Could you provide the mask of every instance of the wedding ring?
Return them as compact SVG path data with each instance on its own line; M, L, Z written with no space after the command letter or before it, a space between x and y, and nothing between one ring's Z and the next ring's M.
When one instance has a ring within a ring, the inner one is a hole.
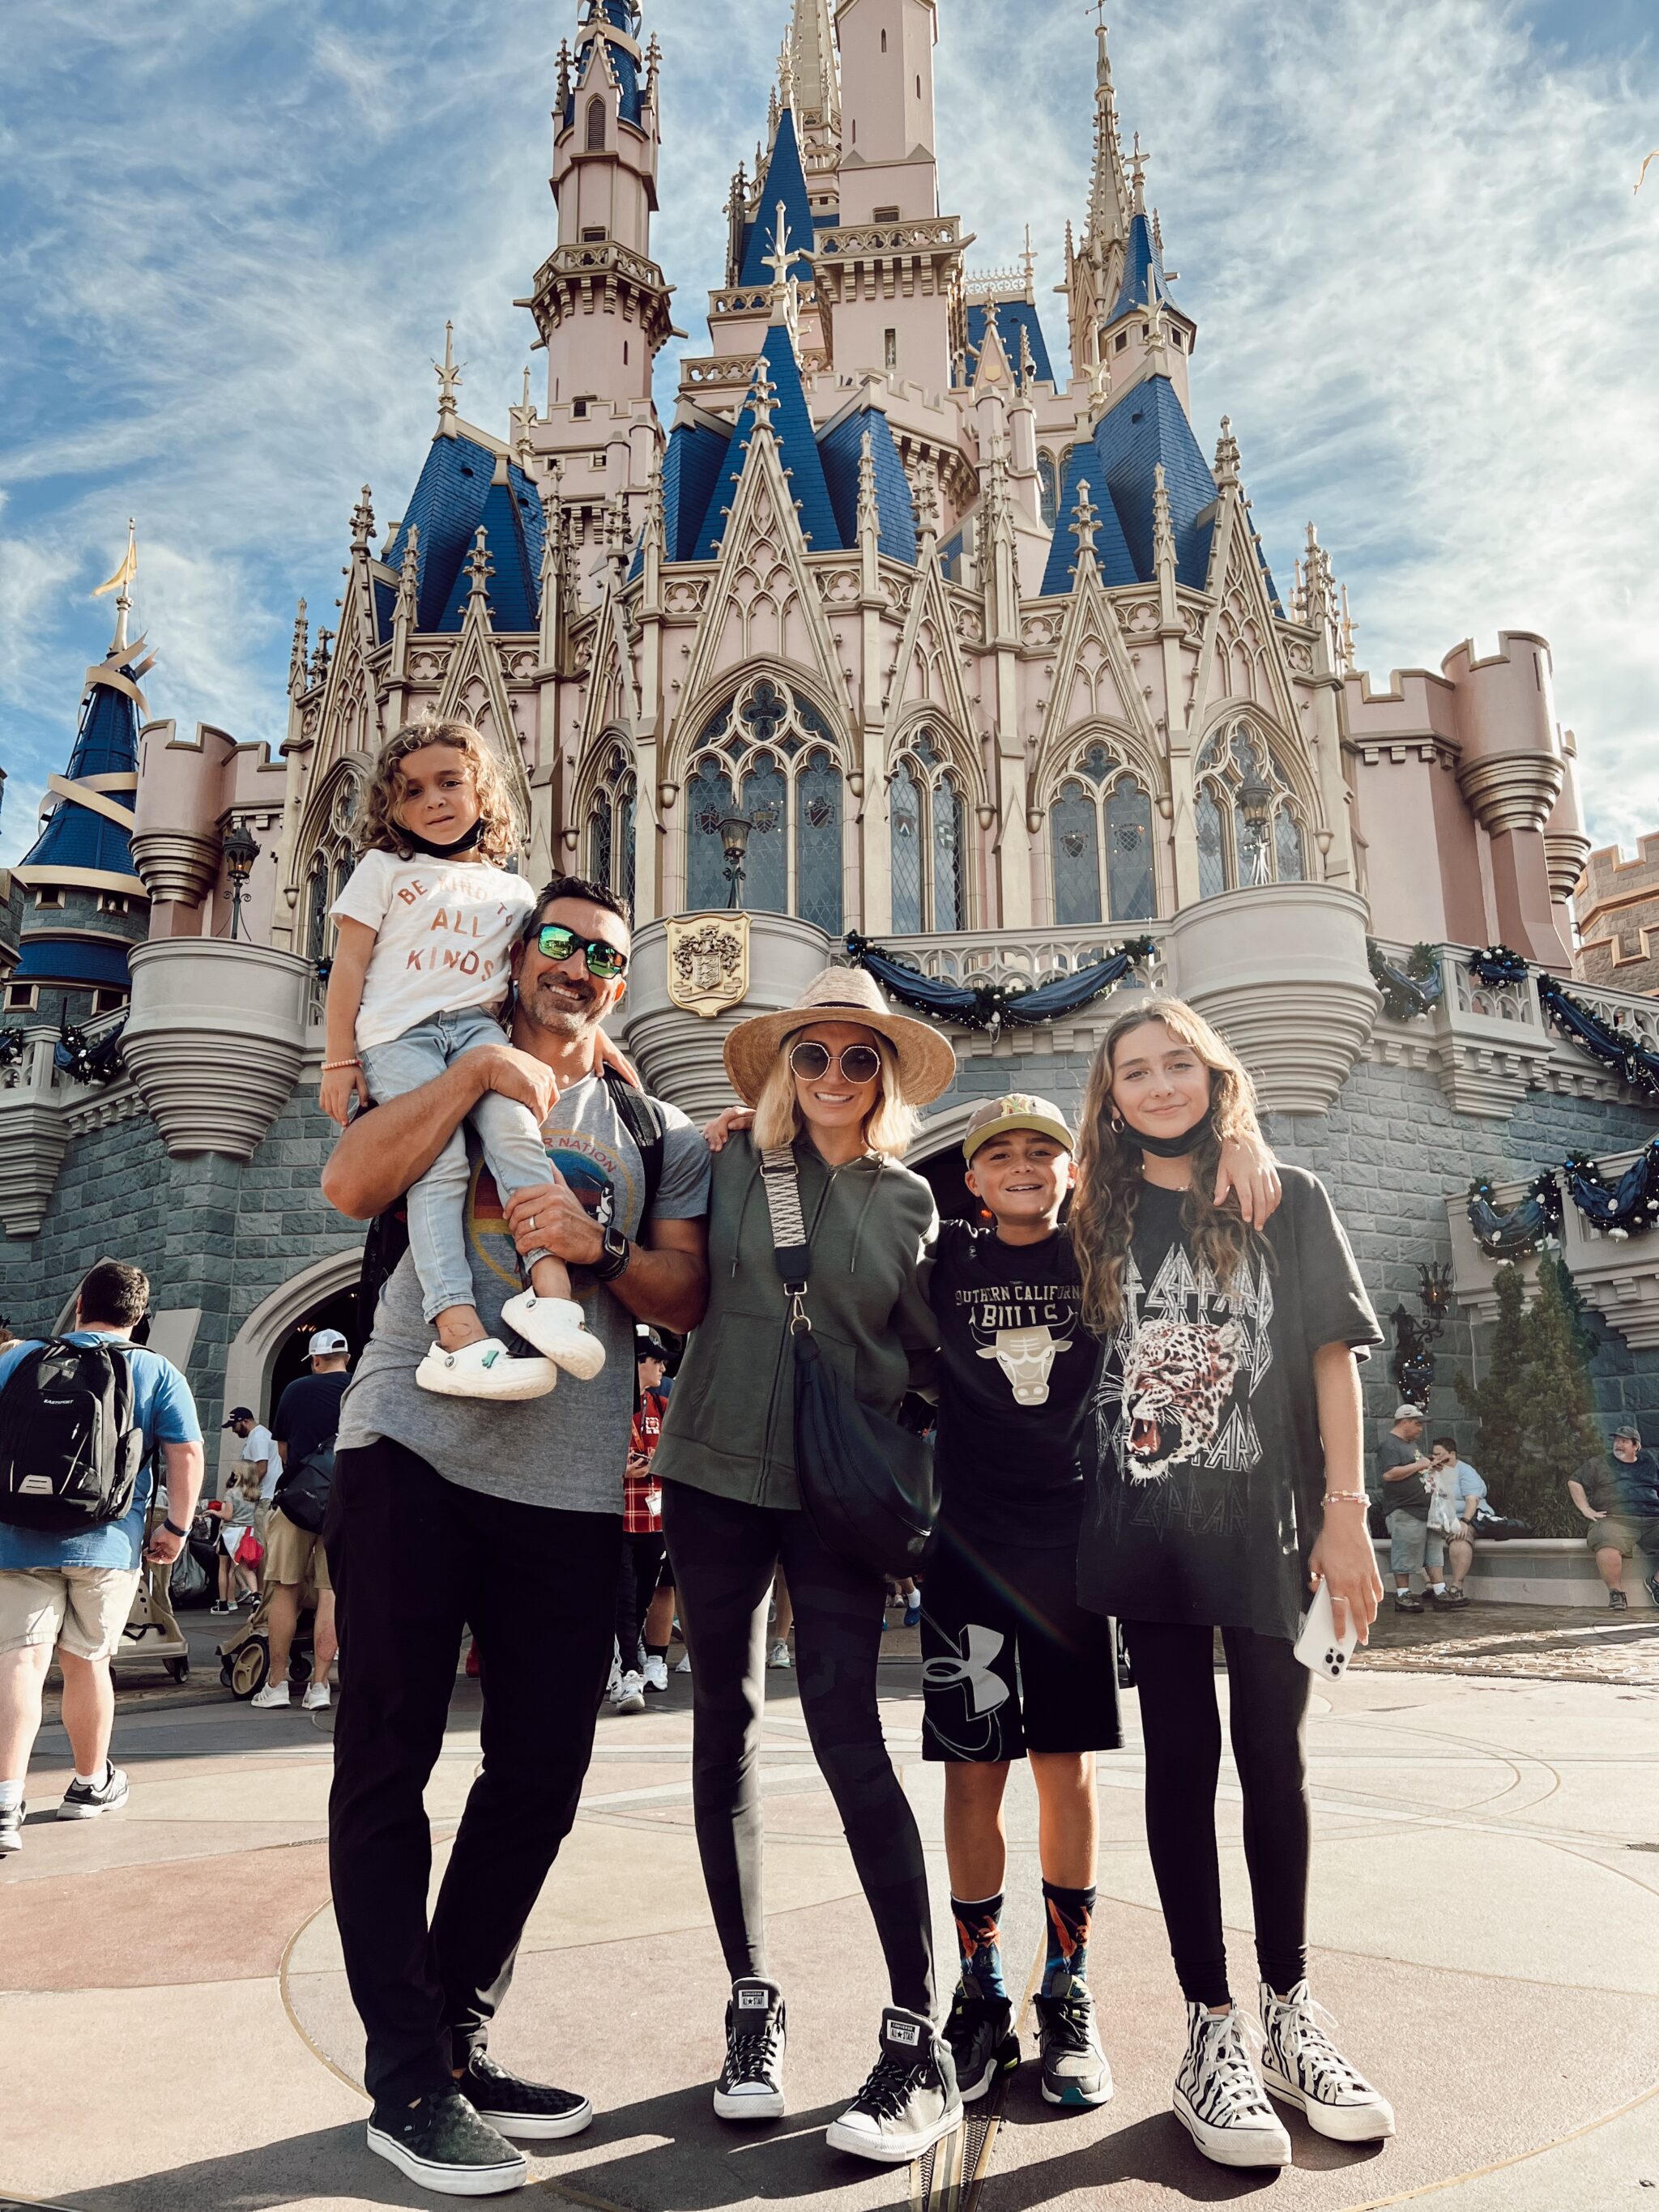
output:
M527 1224L528 1228L533 1231L536 1226L536 1221L533 1215L527 1218Z

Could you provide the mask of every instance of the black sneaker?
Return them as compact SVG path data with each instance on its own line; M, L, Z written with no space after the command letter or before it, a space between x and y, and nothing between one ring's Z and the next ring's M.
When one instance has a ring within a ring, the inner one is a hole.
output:
M1609 1608L1621 1612L1628 1609L1628 1601L1626 1594L1621 1589L1609 1590Z
M882 2163L911 2162L963 2124L963 2109L951 2049L925 2015L889 2005L883 2012L879 2058L858 2096L826 2131L827 2146Z
M21 1802L14 1807L0 1808L0 1856L15 1852L21 1848L21 1830L27 1810L27 1805Z
M73 1778L58 1808L57 1817L61 1820L89 1820L125 1806L130 1790L127 1774L106 1760L105 1778L100 1784L86 1785Z
M368 2146L417 2184L437 2194L471 2197L501 2193L524 2185L528 2175L527 2161L495 2129L481 2118L458 2085L453 2083L410 2106L375 2106L367 2124Z
M943 2033L953 2057L961 2098L964 2103L976 2100L988 2092L998 2074L1015 2070L1020 2061L1019 2039L1012 2033L1012 2006L1006 1998L992 1998L957 1987Z
M586 2097L556 2087L520 2080L502 2069L481 2049L471 2052L466 2070L458 2085L478 2117L504 2136L531 2140L556 2139L576 2135L591 2124L594 2110Z
M781 2075L787 2041L786 2008L778 1986L761 1978L744 1978L734 1982L726 2015L726 2055L714 2095L714 2113L725 2119L745 2123L780 2118L787 2110Z
M1092 1997L1085 1983L1073 1976L1052 1995L1037 1995L1034 2001L1038 2020L1042 2094L1046 2102L1073 2107L1093 2107L1110 2100L1114 2089L1111 2070L1097 2030Z
M1655 1607L1659 1608L1659 1571L1647 1576L1644 1579L1644 1585Z

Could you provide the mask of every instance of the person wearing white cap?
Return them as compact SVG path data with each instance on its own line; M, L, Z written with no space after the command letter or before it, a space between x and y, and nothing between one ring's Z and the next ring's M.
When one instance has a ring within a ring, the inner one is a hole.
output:
M314 1670L302 1696L304 1711L325 1709L331 1702L330 1676L337 1650L333 1595L320 1532L301 1528L277 1504L269 1516L264 1575L270 1654L267 1680L251 1701L259 1710L289 1710L290 1704L289 1667L302 1585L309 1574L314 1578L317 1597L313 1630ZM324 1327L312 1333L307 1346L309 1372L286 1386L273 1417L272 1431L285 1479L321 1453L330 1451L339 1425L340 1405L349 1382L349 1341L339 1330Z
M929 1185L898 1164L920 1107L940 1097L954 1079L953 1049L935 1029L890 1010L863 970L831 968L815 978L793 1008L741 1022L726 1040L726 1069L752 1115L753 1133L726 1134L714 1163L709 1222L710 1301L682 1364L655 1457L680 1612L693 1670L695 1820L706 1884L732 1986L714 2112L729 2121L773 2120L783 2113L784 1996L768 1972L763 1899L760 1765L768 1601L781 1564L794 1602L799 1696L814 1754L830 1787L884 1954L892 2002L883 2011L878 2059L861 2093L827 2131L830 2147L886 2163L913 2160L962 2124L951 2051L936 2027L932 1919L925 1863L915 1818L884 1747L876 1690L885 1592L882 1576L830 1550L802 1505L795 1462L789 1299L777 1267L762 1158L780 1160L779 1179L796 1188L811 1258L805 1307L817 1338L871 1414L894 1417L907 1389L932 1380L939 1335L921 1280L938 1218Z
M1419 1449L1425 1419L1423 1409L1409 1402L1396 1407L1391 1427L1378 1446L1376 1458L1390 1539L1390 1565L1395 1583L1394 1607L1399 1613L1419 1613L1424 1610L1424 1601L1412 1590L1413 1573L1426 1575L1432 1460Z

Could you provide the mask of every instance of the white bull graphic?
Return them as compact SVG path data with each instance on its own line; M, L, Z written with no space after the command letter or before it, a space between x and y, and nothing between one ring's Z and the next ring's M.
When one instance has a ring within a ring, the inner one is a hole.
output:
M1069 1339L1055 1338L1047 1325L1035 1327L997 1330L994 1344L978 1348L977 1356L982 1359L996 1359L1009 1382L1017 1404L1039 1407L1049 1398L1049 1379L1055 1355L1073 1348Z

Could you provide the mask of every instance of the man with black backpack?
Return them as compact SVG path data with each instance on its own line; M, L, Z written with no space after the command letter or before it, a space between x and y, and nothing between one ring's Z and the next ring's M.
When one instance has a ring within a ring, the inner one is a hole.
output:
M289 1710L289 1663L300 1609L301 1590L308 1576L314 1581L313 1670L301 1700L304 1711L324 1710L331 1705L330 1675L337 1648L334 1601L321 1534L332 1480L341 1402L349 1382L349 1346L341 1331L325 1328L313 1332L307 1346L310 1372L287 1384L273 1416L271 1431L281 1467L268 1523L263 1584L268 1595L269 1666L266 1680L250 1702L260 1710Z
M347 1693L337 1711L330 1824L333 1899L349 1983L365 2028L369 2148L434 2192L477 2196L520 2186L528 2168L507 2139L572 2136L592 2121L586 2096L508 2075L483 2048L529 1913L575 1814L611 1656L635 1375L635 1319L688 1331L704 1310L708 1154L685 1115L630 1087L605 1063L601 1024L623 996L632 942L624 909L606 889L562 877L543 891L514 952L510 1041L467 1052L423 1088L388 1100L345 1129L324 1173L325 1194L349 1218L380 1217L370 1245L383 1251L385 1218L490 1090L516 1099L534 1112L548 1155L547 1182L520 1191L504 1210L475 1150L464 1220L475 1302L489 1330L519 1286L519 1255L550 1249L574 1271L574 1294L609 1356L594 1382L520 1405L433 1395L414 1379L431 1340L413 1267L406 1255L386 1282L342 1412L325 1534ZM422 1793L439 1753L465 1622L483 1651L483 1756L428 1925L431 1835Z
M92 1819L125 1803L128 1778L108 1759L114 1709L109 1662L128 1618L143 1559L168 1567L184 1546L201 1485L204 1460L196 1408L185 1378L163 1357L130 1341L149 1304L149 1282L138 1267L104 1260L82 1279L72 1328L60 1339L15 1340L0 1351L0 1855L21 1848L26 1774L40 1720L43 1688L55 1649L63 1674L63 1718L75 1759L75 1776L58 1808L58 1818ZM144 1543L157 1448L165 1472L167 1516Z

